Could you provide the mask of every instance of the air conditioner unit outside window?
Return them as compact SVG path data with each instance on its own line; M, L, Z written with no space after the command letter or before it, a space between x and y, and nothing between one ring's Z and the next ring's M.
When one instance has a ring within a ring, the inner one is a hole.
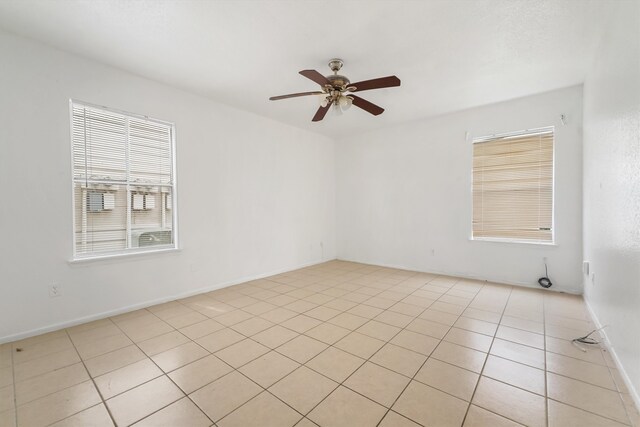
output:
M96 191L89 191L87 194L87 210L90 212L101 212L105 210L113 210L115 207L115 195L112 193L108 193Z
M132 247L144 247L162 245L170 245L173 243L172 234L172 230L162 229L143 229L139 230L132 230L131 237L132 235Z

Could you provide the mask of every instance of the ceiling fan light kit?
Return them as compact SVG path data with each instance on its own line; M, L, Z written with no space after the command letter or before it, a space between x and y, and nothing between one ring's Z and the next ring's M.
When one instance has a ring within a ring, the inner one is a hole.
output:
M332 59L328 65L334 74L325 76L315 70L303 70L298 73L320 85L321 91L306 92L275 96L268 99L273 100L278 100L296 97L312 95L320 95L320 106L313 118L312 121L321 121L325 116L329 108L333 105L336 114L340 114L354 105L376 116L384 112L384 109L353 94L360 91L383 88L400 86L400 79L395 76L391 76L353 83L353 85L347 77L338 74L343 65L343 61L339 59Z

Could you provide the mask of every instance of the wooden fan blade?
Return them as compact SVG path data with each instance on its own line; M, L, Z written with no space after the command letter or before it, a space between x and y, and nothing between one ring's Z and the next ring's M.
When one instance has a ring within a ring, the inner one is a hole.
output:
M321 121L326 115L333 102L329 102L326 107L319 107L319 108L314 116L312 120L314 122Z
M366 90L376 89L383 88L400 86L401 82L400 79L395 76L390 76L349 84L349 86L354 86L356 89L352 92L358 92Z
M384 109L372 103L357 96L353 95L349 95L352 99L353 97L352 104L368 112L373 115L378 115L384 112Z
M313 91L311 92L307 92L290 94L277 96L270 97L269 100L278 100L296 97L298 97L310 95L319 95L325 93L321 91Z
M322 86L331 84L329 80L317 71L315 70L303 70L298 73L308 78L313 81Z

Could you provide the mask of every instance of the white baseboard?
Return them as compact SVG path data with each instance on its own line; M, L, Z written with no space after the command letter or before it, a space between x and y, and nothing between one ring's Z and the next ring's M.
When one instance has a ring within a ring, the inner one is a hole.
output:
M425 271L414 267L395 264L374 263L363 261L341 258L337 258L338 260L343 261L359 263L383 267L433 274L457 277L474 280L486 281L490 282L534 289L539 289L547 291L573 294L578 295L582 295L582 290L577 288L543 288L529 283L513 281L508 281L476 276L458 272L444 271Z
M606 328L600 331L600 333L604 339L603 343L610 354L630 394L637 408L640 410L640 395L627 374L616 352L615 348L611 343L606 332ZM585 297L584 301L588 311L597 329L601 328L605 325L602 325L595 312Z
M264 278L298 269L320 264L326 262L334 260L332 259L306 263L278 270L251 276L248 276L221 283L176 294L115 309L88 316L73 319L44 327L21 332L14 334L0 337L0 344L19 340L46 333L117 315L159 304L200 294L250 281Z

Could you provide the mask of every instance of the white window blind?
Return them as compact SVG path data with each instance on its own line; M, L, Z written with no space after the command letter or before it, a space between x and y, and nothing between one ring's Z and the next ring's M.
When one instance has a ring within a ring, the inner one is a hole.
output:
M498 239L547 243L553 242L553 211L554 131L552 127L513 134L473 140L473 210L472 233L474 239Z
M175 198L174 125L169 123L72 101L71 112L73 167L74 229L74 258L107 256L115 254L163 249L176 247L176 233L175 206L170 205Z

